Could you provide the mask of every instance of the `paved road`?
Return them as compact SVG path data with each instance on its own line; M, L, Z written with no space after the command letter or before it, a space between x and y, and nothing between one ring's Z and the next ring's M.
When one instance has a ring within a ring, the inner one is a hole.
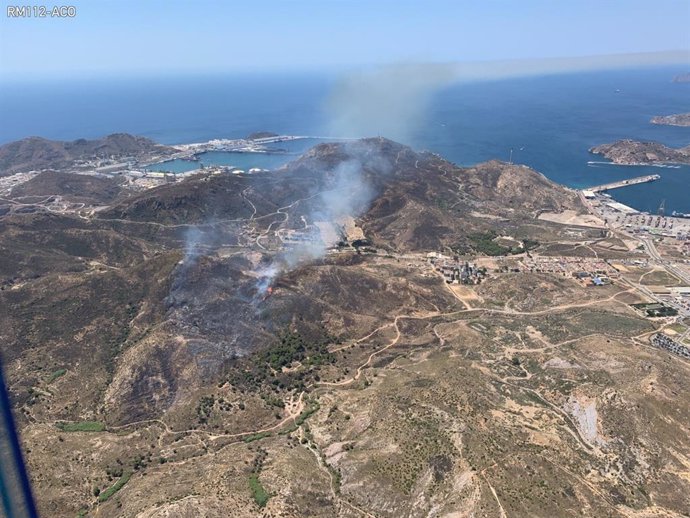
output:
M668 272L682 280L686 284L690 285L690 276L671 263L663 259L656 248L651 238L643 238L642 241L650 257L659 262Z

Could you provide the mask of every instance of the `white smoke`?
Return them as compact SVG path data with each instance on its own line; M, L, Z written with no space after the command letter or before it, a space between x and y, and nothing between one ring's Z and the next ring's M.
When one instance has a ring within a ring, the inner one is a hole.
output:
M377 149L365 142L340 144L350 158L341 162L332 170L325 165L315 164L316 172L325 178L325 189L310 201L310 209L304 219L313 225L317 221L335 226L345 217L356 218L367 211L376 193L370 177L365 174L365 170L371 175L382 176L387 175L392 169L391 165L385 157L380 156ZM264 296L272 285L276 278L302 265L307 264L324 257L335 242L328 242L319 237L287 246L272 258L270 265L260 267L256 272L258 279L256 286L258 296Z
M256 273L258 278L256 285L257 297L263 297L267 292L279 272L278 266L274 264L266 265L259 268Z
M194 226L187 228L184 233L185 253L182 263L188 266L192 265L200 254L204 240L204 235L198 227Z
M494 80L552 74L557 74L601 70L609 70L690 62L690 51L663 52L530 60L515 60L462 63L413 63L388 65L356 71L342 77L332 91L325 105L326 116L329 121L327 130L332 135L351 137L382 136L410 144L411 135L422 128L429 103L436 92L455 83Z
M456 65L448 64L401 64L356 72L342 78L333 90L327 102L326 108L330 122L328 130L331 134L350 137L373 136L384 136L391 139L406 142L409 138L408 131L422 121L433 94L441 88L452 83L456 78Z
M332 222L345 216L358 216L367 208L374 194L373 187L363 176L363 164L360 158L353 158L343 162L339 163L333 172L333 178L330 186L320 194L318 204L311 216L313 220L320 220ZM386 169L381 169L379 164L370 163L366 165L371 169L374 165L377 174L385 173ZM354 145L345 145L346 149L354 150Z

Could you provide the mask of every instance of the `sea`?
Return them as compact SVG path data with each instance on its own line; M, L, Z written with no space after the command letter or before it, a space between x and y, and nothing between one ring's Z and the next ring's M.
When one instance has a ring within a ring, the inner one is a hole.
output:
M512 157L513 162L528 165L557 182L577 189L642 175L660 174L661 180L610 191L614 199L639 210L656 213L663 202L667 214L674 211L690 213L690 165L673 168L614 165L588 151L592 146L625 138L656 141L675 147L690 145L690 127L655 126L648 121L656 115L690 112L690 83L672 83L674 76L688 71L684 66L569 73L454 84L435 90L425 102L425 110L406 130L406 143L419 150L430 150L462 166L496 158L507 162ZM102 80L68 79L27 83L0 83L0 144L33 135L62 140L99 137L119 131L146 136L165 144L200 142L216 138L239 138L257 130L317 137L360 137L373 135L334 135L329 132L329 97L341 78L338 74L295 73L271 74L200 75L195 77L125 78ZM275 145L283 151L275 154L206 153L201 163L231 165L245 169L252 167L271 168L282 165L322 139L308 139ZM177 161L164 167L175 172L198 167L195 163Z

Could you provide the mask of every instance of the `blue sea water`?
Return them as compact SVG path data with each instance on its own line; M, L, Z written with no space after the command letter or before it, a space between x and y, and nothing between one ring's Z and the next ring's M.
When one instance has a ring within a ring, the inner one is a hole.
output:
M690 84L672 84L671 77L687 71L682 66L639 69L565 74L453 85L434 94L425 117L410 129L410 143L414 148L431 150L458 164L468 165L493 158L508 160L512 148L514 162L529 165L557 182L578 188L646 174L661 174L661 181L611 191L616 199L635 208L654 212L664 199L667 211L690 212L690 167L667 169L651 167L626 167L604 164L588 165L588 161L602 161L588 152L589 147L623 138L655 140L674 147L690 145L690 128L651 125L651 116L690 111ZM171 144L247 136L250 132L263 130L302 135L324 135L329 113L323 108L337 77L330 75L302 74L287 75L247 74L235 76L71 81L0 85L0 143L34 135L55 139L95 138L114 132L127 132L147 136L163 143ZM277 155L207 154L201 161L242 167L275 167L293 158L309 141L291 144L290 153Z
M146 170L178 173L185 172L197 169L201 166L218 165L229 166L245 170L253 168L275 169L298 157L304 152L316 145L327 140L320 138L305 138L301 139L273 144L269 146L272 151L268 152L231 152L211 151L198 154L199 161L193 161L177 159L150 165Z
M584 73L518 79L462 85L448 89L436 96L428 119L435 127L418 133L415 140L423 147L427 147L460 164L471 164L493 158L508 159L513 148L513 162L526 164L558 182L572 187L579 188L650 174L659 174L662 178L656 182L622 188L609 192L618 200L637 209L656 213L661 201L665 199L666 211L690 212L690 165L675 169L646 166L588 165L589 161L605 161L602 157L589 153L590 147L624 138L658 141L673 147L690 145L690 127L655 126L648 121L656 115L690 112L690 84L671 83L671 78L680 73L677 69L664 67L651 69Z

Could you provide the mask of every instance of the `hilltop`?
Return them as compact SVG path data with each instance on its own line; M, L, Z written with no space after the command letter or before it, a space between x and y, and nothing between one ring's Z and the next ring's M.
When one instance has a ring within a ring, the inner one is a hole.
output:
M533 220L540 211L584 210L575 193L550 181L540 174L526 167L493 161L470 168L461 168L432 153L416 153L408 148L384 139L368 139L359 143L366 151L354 150L355 154L364 153L363 163L378 163L378 170L365 170L368 178L377 191L370 208L361 216L361 224L366 233L378 244L400 250L431 250L452 246L464 247L469 233L514 225L520 221ZM350 148L342 144L325 144L315 148L292 166L296 172L302 169L318 172L323 164L345 159Z
M340 164L361 164L362 181L370 191L360 200L368 205L358 211L361 226L374 242L383 247L401 250L433 250L462 243L464 238L472 232L513 226L519 222L534 220L542 211L585 210L575 192L557 184L527 167L494 161L468 168L461 168L432 153L418 153L409 148L382 138L348 143L321 144L275 173L259 173L247 178L230 175L192 179L187 182L163 186L135 195L101 213L99 217L174 224L192 224L207 221L249 217L253 210L270 213L309 193L326 191L338 185L333 173ZM302 201L294 211L301 215L325 210L324 201L319 197ZM288 224L300 227L300 220L291 218ZM247 200L246 193L252 194L252 205Z

